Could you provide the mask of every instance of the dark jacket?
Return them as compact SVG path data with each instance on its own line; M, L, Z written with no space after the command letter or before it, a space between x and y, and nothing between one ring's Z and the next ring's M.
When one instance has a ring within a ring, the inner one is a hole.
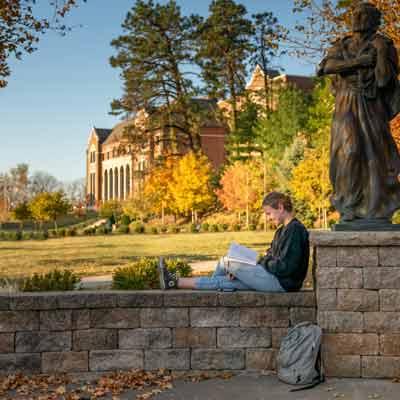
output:
M265 256L258 261L265 269L277 277L282 287L287 291L296 291L300 290L307 273L309 258L309 233L301 222L294 218L286 226L282 226L276 231L270 247L267 251Z

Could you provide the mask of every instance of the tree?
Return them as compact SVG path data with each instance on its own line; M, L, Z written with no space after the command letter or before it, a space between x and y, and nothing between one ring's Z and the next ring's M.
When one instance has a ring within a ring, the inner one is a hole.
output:
M6 79L11 73L8 61L9 57L13 56L20 60L24 53L32 53L36 48L40 35L51 29L64 33L69 29L61 23L61 19L76 5L77 0L63 0L55 1L49 0L49 5L51 18L38 17L35 7L36 0L2 0L0 3L0 88L7 85Z
M21 225L21 229L23 229L23 225L24 221L26 221L32 218L32 215L28 202L24 201L16 206L12 211L12 216L15 220L20 221Z
M30 178L29 186L28 188L30 196L34 197L38 194L45 192L53 192L60 189L61 183L53 176L46 172L42 171L36 171Z
M197 92L191 79L192 72L186 67L194 61L194 50L195 30L200 17L196 16L182 16L180 8L174 0L170 0L162 5L149 0L138 0L126 17L122 26L125 34L112 41L112 45L117 51L117 55L110 58L111 67L120 68L125 91L121 98L112 102L112 111L117 114L124 113L128 116L138 118L141 122L134 125L127 133L128 140L139 148L151 142L169 144L173 152L178 152L178 142L184 142L193 150L198 149L200 144L196 113L198 104L191 100Z
M172 194L169 185L173 178L173 169L177 162L169 158L162 165L158 166L151 171L145 182L144 189L144 195L148 202L152 211L161 214L162 224L165 224L165 211L174 211L173 195Z
M228 211L233 211L238 213L239 224L240 222L240 213L246 212L246 225L249 226L250 216L250 212L260 209L263 195L263 167L260 160L253 160L245 162L236 161L225 170L220 182L221 188L216 191L219 200ZM269 189L273 187L274 182L271 174L268 180Z
M63 184L63 189L66 195L66 196L73 205L82 204L85 200L85 180L86 179L82 178L81 179L77 179L73 181L66 183Z
M228 98L232 113L231 128L236 129L238 118L238 104L245 87L246 73L246 62L254 49L251 42L251 38L254 32L252 22L246 17L247 11L244 6L232 0L213 0L209 7L209 16L200 26L200 38L197 61L201 69L201 75L206 85L205 90L211 98L222 99Z
M212 167L207 157L201 154L190 152L181 158L178 162L172 173L172 180L169 185L169 189L173 197L174 205L178 211L186 215L192 213L192 222L197 222L197 211L203 211L213 204L214 198L211 188L211 183Z
M281 158L286 147L290 145L297 134L305 129L308 118L308 114L309 98L305 93L294 87L281 88L278 97L278 107L267 115L260 119L254 130L256 137L256 142L259 146L260 150L263 154L265 160L270 159L275 162Z
M292 170L292 179L290 183L290 188L293 195L297 200L306 202L312 211L317 215L321 222L321 215L324 222L324 227L327 228L327 211L330 206L329 197L332 191L329 179L328 172L329 154L327 149L322 148L317 150L313 149L308 149L303 160Z
M122 214L122 207L121 203L117 200L109 200L101 204L100 208L99 213L102 218L114 218Z
M31 202L29 206L31 212L34 219L38 220L40 222L52 220L54 224L55 229L57 229L57 218L63 215L67 214L71 206L67 199L65 198L65 194L61 191L51 193L47 192L38 193Z

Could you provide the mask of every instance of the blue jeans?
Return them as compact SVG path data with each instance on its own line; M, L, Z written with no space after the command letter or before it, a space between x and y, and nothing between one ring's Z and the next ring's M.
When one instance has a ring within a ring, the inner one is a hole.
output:
M195 279L195 288L201 290L252 290L270 292L283 292L285 291L280 284L278 279L272 274L265 270L263 266L259 265L253 266L246 264L235 262L229 262L229 264L223 256L217 264L215 271L211 277L200 277ZM237 279L230 280L227 274L230 273Z

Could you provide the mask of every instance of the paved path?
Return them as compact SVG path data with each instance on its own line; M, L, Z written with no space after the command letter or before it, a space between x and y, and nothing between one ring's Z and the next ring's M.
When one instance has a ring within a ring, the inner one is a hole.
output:
M95 276L83 277L81 281L81 289L106 289L110 287L112 282L112 276L110 273L109 275ZM208 261L194 262L190 264L192 267L194 272L199 274L203 274L209 272L213 270L215 266L217 261L211 260L213 261Z

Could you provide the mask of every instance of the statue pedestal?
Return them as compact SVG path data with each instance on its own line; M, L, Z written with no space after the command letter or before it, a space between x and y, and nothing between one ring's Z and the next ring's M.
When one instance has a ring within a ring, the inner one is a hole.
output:
M324 330L322 352L327 375L339 377L389 378L399 377L400 372L400 232L345 232L313 231L311 235L316 282L318 324Z
M369 231L367 232L376 231L385 232L396 231L400 231L400 224L392 224L389 220L383 219L382 220L376 219L359 219L354 221L344 222L340 222L332 226L332 231Z

